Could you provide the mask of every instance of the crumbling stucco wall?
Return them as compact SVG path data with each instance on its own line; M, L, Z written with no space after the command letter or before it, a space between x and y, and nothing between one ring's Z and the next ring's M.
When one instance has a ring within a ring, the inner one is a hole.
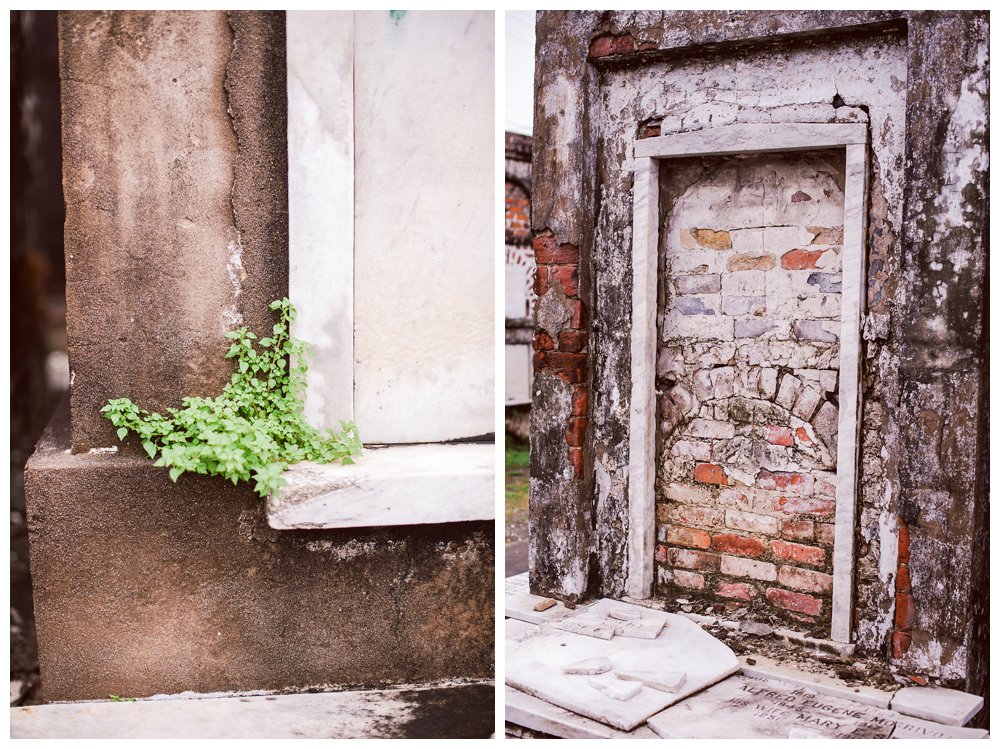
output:
M538 592L622 595L627 567L629 357L631 290L631 144L634 138L737 122L864 122L869 126L871 144L862 381L863 399L854 638L863 649L891 656L899 667L946 679L964 679L978 644L969 639L973 591L971 559L989 539L975 532L975 489L980 372L986 364L981 313L985 290L985 258L988 17L982 13L677 11L559 12L538 14L533 218L536 242L572 247L579 255L578 278L589 346L575 366L583 370L590 403L585 414L571 417L573 388L546 372L535 381L531 518L543 537L532 539L533 587ZM584 418L583 470L574 474L561 429L572 418ZM539 303L538 329L551 335L565 327L566 314L544 316L544 299ZM897 582L904 563L911 583Z

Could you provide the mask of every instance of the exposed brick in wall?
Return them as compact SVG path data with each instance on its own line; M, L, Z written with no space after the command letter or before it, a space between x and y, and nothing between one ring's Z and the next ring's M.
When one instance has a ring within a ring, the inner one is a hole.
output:
M588 360L588 333L584 302L580 297L579 267L580 257L578 248L571 244L558 242L551 232L543 232L535 237L533 245L536 264L534 291L538 299L536 332L533 341L535 370L553 373L572 386L572 403L566 427L565 440L568 458L576 478L582 477L584 464L583 449L587 427L588 387L587 382Z
M505 184L505 232L506 244L513 245L521 245L530 243L531 239L530 228L530 197L523 186L512 180L508 179Z
M688 595L693 587L704 597L754 601L787 620L829 624L832 589L832 532L818 531L817 526L833 527L835 504L842 224L843 220L842 155L833 151L729 158L674 160L663 178L666 216L662 233L660 340L658 367L660 544L660 594Z

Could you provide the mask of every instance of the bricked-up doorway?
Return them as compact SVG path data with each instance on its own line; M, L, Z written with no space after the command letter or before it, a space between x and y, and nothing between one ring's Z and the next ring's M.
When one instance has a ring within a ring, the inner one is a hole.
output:
M731 125L636 141L633 228L632 404L630 414L630 482L629 595L643 597L678 590L722 600L756 600L786 619L829 625L831 639L849 643L852 601L859 390L858 383L868 128L854 124Z

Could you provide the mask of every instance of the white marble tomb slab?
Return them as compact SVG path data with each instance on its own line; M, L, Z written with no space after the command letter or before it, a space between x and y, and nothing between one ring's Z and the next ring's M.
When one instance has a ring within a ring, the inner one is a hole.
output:
M828 695L778 680L740 675L726 680L648 719L648 724L660 737L685 739L772 738L788 738L791 732L809 732L817 737L836 739L861 738L984 738L986 731L953 727L914 719L896 712Z
M901 688L893 697L890 708L904 714L953 726L963 726L982 709L984 702L982 697L957 690L935 687L914 687Z
M505 690L505 720L509 723L564 739L656 739L660 738L650 729L643 725L630 732L623 732L507 686Z
M566 617L556 626L561 629L604 639L610 639L615 636L642 639L655 639L664 627L666 622L666 617L664 613L636 605L623 603L608 599L600 599L573 617Z
M551 625L541 625L537 632L507 641L506 684L561 707L625 731L634 729L655 713L738 671L739 665L735 655L728 647L682 616L663 614L669 623L655 640L640 640L616 637L609 641L558 630ZM561 670L565 664L601 656L609 657L617 671L663 670L685 672L688 679L675 695L644 686L636 696L626 701L613 700L589 686L587 676L565 675Z

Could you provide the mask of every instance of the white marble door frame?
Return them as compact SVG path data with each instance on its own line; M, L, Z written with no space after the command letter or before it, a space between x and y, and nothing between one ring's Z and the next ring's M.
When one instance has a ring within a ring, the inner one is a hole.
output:
M655 524L655 390L657 333L656 324L659 222L659 174L670 158L793 151L844 147L846 158L840 352L840 375L833 598L831 640L850 642L854 563L854 539L860 399L860 335L864 282L868 133L866 124L785 124L739 124L639 140L634 143L633 234L633 295L631 357L632 393L629 420L629 550L627 594L640 600L652 596L654 573Z

